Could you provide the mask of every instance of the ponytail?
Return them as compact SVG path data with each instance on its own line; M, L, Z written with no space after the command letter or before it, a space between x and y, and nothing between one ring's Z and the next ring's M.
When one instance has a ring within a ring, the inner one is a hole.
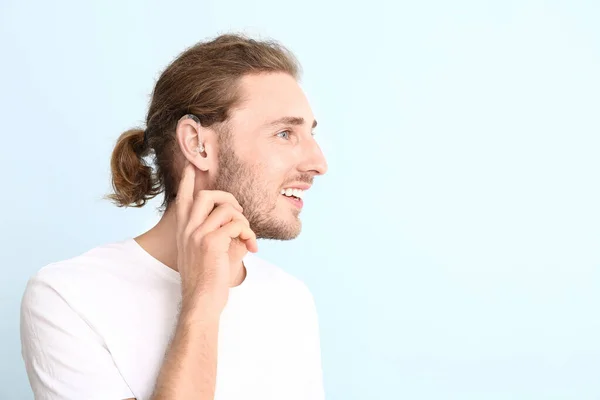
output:
M141 207L145 205L147 201L158 195L161 191L161 184L153 172L152 167L148 165L144 159L150 152L144 140L144 130L140 129L130 129L119 136L111 157L111 164L112 186L115 194L110 194L106 197L111 200L119 207Z

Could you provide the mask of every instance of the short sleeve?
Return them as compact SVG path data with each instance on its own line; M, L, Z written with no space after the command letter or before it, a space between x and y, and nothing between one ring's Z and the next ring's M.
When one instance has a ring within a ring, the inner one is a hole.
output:
M31 386L36 400L96 399L117 400L135 397L121 375L101 337L94 331L81 315L74 310L58 291L37 275L28 282L21 304L21 336L22 354Z

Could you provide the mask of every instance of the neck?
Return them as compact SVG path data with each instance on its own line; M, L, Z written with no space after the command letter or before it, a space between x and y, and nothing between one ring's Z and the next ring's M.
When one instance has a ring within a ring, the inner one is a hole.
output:
M146 232L134 238L139 245L148 253L153 257L173 270L178 271L177 266L177 260L178 256L176 234L176 217L174 207L169 207L165 212L158 223L152 228ZM232 277L231 286L239 286L244 280L246 275L246 271L242 261L247 252L245 245L235 240L230 248L229 255L231 266L231 271L240 271L237 277Z

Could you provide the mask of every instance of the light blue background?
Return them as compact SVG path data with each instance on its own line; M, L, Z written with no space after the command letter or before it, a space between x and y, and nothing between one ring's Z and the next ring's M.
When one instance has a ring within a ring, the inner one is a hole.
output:
M0 321L0 399L31 399L21 356L18 329L19 303L27 278L46 263L74 256L94 246L138 234L158 220L154 208L120 210L100 198L109 190L109 155L119 133L143 121L150 93L160 71L186 46L231 29L276 38L296 53L305 68L303 84L319 121L318 134L330 164L330 171L308 195L303 236L291 243L262 243L262 255L306 281L313 291L320 314L326 391L329 399L600 399L600 8L597 1L401 1L342 2L261 0L255 1L90 1L34 2L3 0L0 9L0 135L2 279Z

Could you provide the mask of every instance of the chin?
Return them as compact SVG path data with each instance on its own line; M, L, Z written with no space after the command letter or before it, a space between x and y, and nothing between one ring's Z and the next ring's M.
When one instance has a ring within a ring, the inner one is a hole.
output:
M296 227L292 230L288 231L287 234L286 238L281 240L291 240L295 239L300 235L301 231L301 226L297 226L299 227Z
M259 239L264 239L279 240L283 241L292 240L298 237L301 231L301 222L296 217L294 221L287 221L283 220L273 221L267 224L251 227L254 231Z
M301 221L296 214L294 217L286 221L282 221L281 230L282 236L286 238L281 240L291 240L296 238L300 235L302 227Z

